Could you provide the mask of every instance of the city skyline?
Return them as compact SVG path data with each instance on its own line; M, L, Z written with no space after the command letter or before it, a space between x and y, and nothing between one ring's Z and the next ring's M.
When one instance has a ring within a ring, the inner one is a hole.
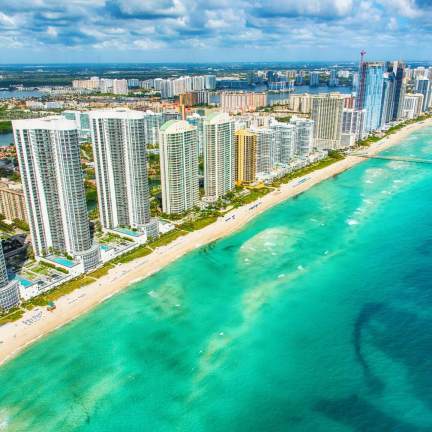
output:
M154 62L305 61L313 59L323 61L357 60L359 50L366 46L369 60L384 57L403 58L407 60L426 60L432 35L429 25L432 9L428 2L416 0L400 0L393 2L382 0L354 2L350 0L326 0L302 4L289 0L271 4L261 1L250 3L239 1L224 2L180 0L146 1L100 0L90 3L79 0L54 2L50 0L28 0L13 4L1 0L0 24L3 28L0 43L3 49L3 63L88 63L125 62L148 63Z

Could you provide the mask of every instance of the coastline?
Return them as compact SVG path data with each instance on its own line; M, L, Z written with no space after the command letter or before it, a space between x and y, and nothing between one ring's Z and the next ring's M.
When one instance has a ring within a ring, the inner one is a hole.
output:
M348 157L329 166L313 172L302 178L303 182L299 183L300 178L295 179L263 197L258 201L233 210L224 217L200 230L192 232L177 239L168 245L158 248L151 254L125 264L118 265L112 269L104 276L94 282L60 298L56 302L57 309L53 312L47 312L45 308L36 308L25 313L18 321L0 326L0 365L10 360L21 351L34 342L71 321L88 312L102 302L131 285L150 276L189 252L199 247L229 235L244 227L247 223L260 214L278 204L307 190L317 184L357 165L367 159L355 156ZM409 125L400 130L396 133L373 144L366 149L365 153L371 156L399 143L412 133L432 124L432 118L425 121ZM28 326L25 322L36 316L40 317ZM235 215L235 219L230 216Z

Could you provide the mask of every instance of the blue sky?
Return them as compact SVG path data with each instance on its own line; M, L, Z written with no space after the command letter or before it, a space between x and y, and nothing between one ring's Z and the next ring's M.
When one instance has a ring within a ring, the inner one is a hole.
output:
M432 0L157 0L0 0L0 29L1 63L87 62L169 62L250 61L357 60L360 49L365 48L370 59L382 59L399 58L409 60L432 60Z

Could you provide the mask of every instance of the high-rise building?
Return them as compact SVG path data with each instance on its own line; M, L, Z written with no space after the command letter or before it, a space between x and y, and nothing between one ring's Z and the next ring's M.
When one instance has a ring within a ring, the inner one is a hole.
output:
M334 87L338 86L339 82L338 78L337 71L336 69L332 69L330 72L329 83L328 82L329 87Z
M238 185L253 183L256 179L257 157L257 136L253 131L242 129L235 132L236 150L235 179Z
M343 112L342 125L341 148L345 148L354 146L355 142L364 138L365 137L364 124L365 114L365 110L357 110L348 108L344 108Z
M113 109L90 111L90 118L98 197L98 204L101 224L104 229L113 229L125 226L134 228L146 233L148 237L154 237L158 234L156 220L151 220L149 204L149 184L148 184L144 113L140 111L134 111L126 109Z
M255 133L257 137L257 144L256 171L257 175L262 174L269 174L273 171L275 167L277 162L276 157L276 152L275 131L270 128L257 127L250 130Z
M206 75L205 78L205 89L210 90L215 90L216 88L216 76L214 75Z
M228 114L224 113L212 113L204 121L203 127L204 145L204 180L205 196L209 199L214 201L225 195L234 188L235 178L235 153L234 130L234 120L230 118Z
M0 214L4 216L6 220L14 221L12 220L17 219L28 222L27 212L25 206L25 200L23 191L20 183L13 182L7 179L0 179Z
M83 178L80 160L80 151L77 128L75 122L60 116L38 119L13 121L14 136L28 214L33 247L36 257L43 257L51 253L65 253L74 257L82 264L83 271L96 266L99 261L99 247L93 243L90 233Z
M172 120L165 123L160 129L160 136L159 140L160 150L161 181L162 193L162 204L163 212L169 214L182 213L191 209L198 204L199 198L198 157L198 140L196 127L183 120Z
M318 87L320 84L320 72L318 71L311 71L309 75L309 86L312 87Z
M393 72L384 72L383 90L381 107L380 122L380 126L382 127L389 122L393 121L393 117L395 98L395 77Z
M320 72L318 71L311 71L309 76L310 78L310 87L318 87L320 83Z
M296 127L292 124L282 123L278 123L271 125L271 129L275 132L275 142L276 154L277 162L286 165L293 159L295 152Z
M222 92L220 97L221 99L221 107L224 112L252 111L253 111L261 107L267 106L267 94L265 93L248 92L238 93L226 92Z
M431 104L431 92L432 94L431 82L429 79L425 78L418 78L416 81L416 92L419 93L423 94L423 102L422 109L423 113L428 111Z
M415 94L406 94L404 98L403 118L409 119L413 119L421 114L423 105L424 97L420 92Z
M395 121L401 118L402 114L403 104L405 93L405 64L399 61L395 61L397 62L393 62L393 70L395 86L394 93L393 109L392 116L392 120Z
M360 64L359 79L357 89L356 109L360 110L365 109L366 113L365 128L367 132L378 129L380 127L381 119L381 108L383 95L384 79L384 62L363 62Z
M119 95L127 95L128 93L128 81L125 79L114 79L112 83L113 93Z
M295 155L301 157L307 157L312 153L313 149L313 145L314 137L313 139L314 122L313 120L307 119L300 117L293 116L290 120L290 124L295 125Z
M312 96L312 104L311 117L314 122L314 146L319 149L336 149L340 147L340 143L342 130L342 118L344 106L344 96L338 93L330 93L326 94L318 94Z
M19 305L20 301L19 290L19 285L17 280L9 281L2 247L0 241L0 311L8 310Z

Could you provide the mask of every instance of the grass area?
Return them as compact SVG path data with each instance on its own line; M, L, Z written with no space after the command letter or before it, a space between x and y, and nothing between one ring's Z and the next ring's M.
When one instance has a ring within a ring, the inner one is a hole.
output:
M101 277L106 275L109 271L111 269L116 266L115 265L113 262L108 262L101 267L96 270L89 273L88 272L88 276L93 278L97 279Z
M232 199L232 204L234 208L237 208L243 205L249 204L261 198L267 194L272 190L266 187L261 187L263 188L248 188L249 192L249 194L242 196L237 196Z
M219 215L209 215L200 218L194 221L193 221L186 222L179 227L182 229L190 232L201 229L213 223L218 219Z
M145 256L150 254L152 251L146 246L142 245L129 252L126 253L118 257L111 261L110 262L110 263L115 264L121 264L126 263Z
M5 134L13 132L12 125L11 121L7 120L8 121L0 121L0 134Z
M51 301L55 301L61 297L74 291L77 289L90 284L90 283L94 282L94 279L86 275L81 275L83 276L78 277L56 287L45 293L33 298L30 300L22 304L22 307L26 309L30 306L32 307L37 306L45 306Z
M157 239L152 242L150 242L147 246L153 249L159 247L164 246L170 243L176 239L186 234L187 234L187 232L175 229L167 233L162 235Z
M288 174L277 180L272 183L272 186L277 187L282 184L287 183L297 178L301 177L310 173L314 171L322 169L345 158L341 153L333 151L335 152L329 152L329 156L321 160L301 169Z
M24 310L20 309L15 309L3 315L0 315L0 326L8 323L16 321L22 317L24 313Z

